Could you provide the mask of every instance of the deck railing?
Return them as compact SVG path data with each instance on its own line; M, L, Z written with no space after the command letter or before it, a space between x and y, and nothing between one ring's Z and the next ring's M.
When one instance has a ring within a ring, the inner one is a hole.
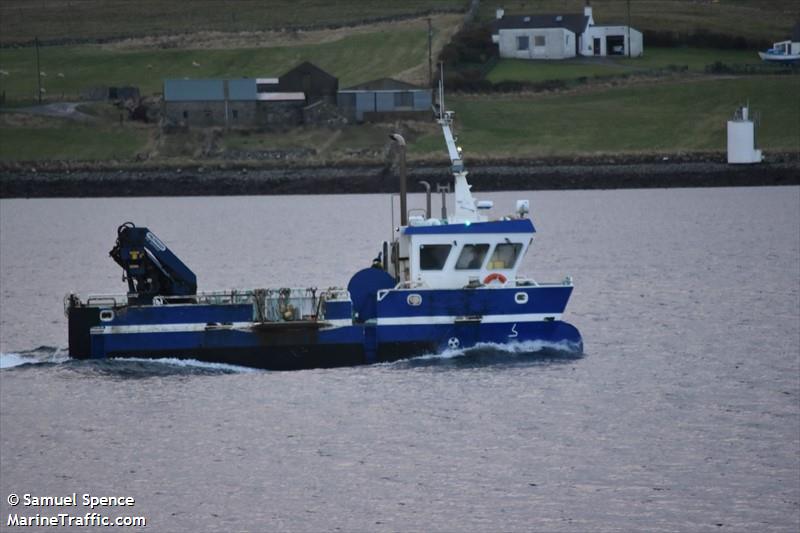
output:
M151 305L160 306L201 304L210 305L236 305L249 304L253 306L253 320L260 322L271 322L305 320L325 320L325 301L351 300L348 290L337 288L322 289L312 288L282 288L275 289L232 290L204 292L189 296L155 296ZM90 306L117 308L128 305L128 295L89 295L83 303L77 294L68 294L64 301L65 315L69 307Z

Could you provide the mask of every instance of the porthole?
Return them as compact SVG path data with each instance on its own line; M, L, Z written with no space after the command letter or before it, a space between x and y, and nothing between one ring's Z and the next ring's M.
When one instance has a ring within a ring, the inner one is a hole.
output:
M416 293L412 293L407 296L407 301L408 305L413 306L417 306L421 305L422 301L422 299L421 295Z
M115 315L113 310L104 309L106 310L101 310L100 313L99 317L101 321L105 322L109 322L113 320L115 316Z
M515 293L515 300L517 304L524 304L528 302L528 294L525 292L519 292Z

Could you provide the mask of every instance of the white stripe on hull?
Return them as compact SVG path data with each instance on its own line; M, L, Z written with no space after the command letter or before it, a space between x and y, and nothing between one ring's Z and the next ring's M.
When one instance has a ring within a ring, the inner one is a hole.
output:
M472 321L486 324L491 323L535 322L541 322L547 320L560 320L562 315L553 313L552 314L540 313L530 313L526 314L511 314L487 315L480 317L474 317L474 321L467 317L441 316L409 317L394 317L378 318L377 323L378 326L414 325L448 325L458 322L468 322Z
M458 322L471 322L488 324L505 323L543 322L547 320L561 320L562 314L531 313L527 314L511 314L489 315L479 317L433 316L407 317L389 317L377 319L377 326L410 326L433 325L451 325ZM97 326L90 329L92 335L156 333L181 333L200 332L218 330L229 330L250 331L259 323L249 322L235 322L229 324L209 325L201 323L155 324L137 325ZM322 330L350 326L354 325L350 319L334 319L320 323Z
M204 323L149 324L137 325L99 326L91 328L90 333L103 335L112 334L164 333L179 333L200 332L218 330L232 330L249 331L260 324L253 322L235 322L227 324L211 325ZM319 323L322 330L330 329L338 327L351 326L353 321L349 319L337 319L335 320L326 320ZM291 324L290 321L284 324Z

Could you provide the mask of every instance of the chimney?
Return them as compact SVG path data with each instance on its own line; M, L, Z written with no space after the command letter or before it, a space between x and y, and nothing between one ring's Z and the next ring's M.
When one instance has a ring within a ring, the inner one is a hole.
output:
M504 9L502 8L497 8L496 11L496 19L498 20L503 18L504 14Z
M592 8L590 2L590 0L586 0L586 3L584 9L584 16L591 18L592 18Z

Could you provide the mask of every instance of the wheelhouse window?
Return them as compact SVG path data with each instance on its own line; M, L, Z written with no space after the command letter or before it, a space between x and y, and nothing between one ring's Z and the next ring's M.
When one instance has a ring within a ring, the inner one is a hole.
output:
M420 270L442 270L450 253L452 245L446 244L436 244L432 245L421 245L419 250L420 262Z
M455 268L458 270L475 270L480 269L488 252L489 244L469 244L464 246L458 259Z
M522 247L522 243L501 243L496 246L489 263L489 269L509 269L514 268L515 265Z
M520 50L528 50L529 48L529 37L527 36L518 36L517 39L517 49Z
M534 46L537 47L543 47L546 45L546 41L545 36L541 35L538 35L534 37Z

